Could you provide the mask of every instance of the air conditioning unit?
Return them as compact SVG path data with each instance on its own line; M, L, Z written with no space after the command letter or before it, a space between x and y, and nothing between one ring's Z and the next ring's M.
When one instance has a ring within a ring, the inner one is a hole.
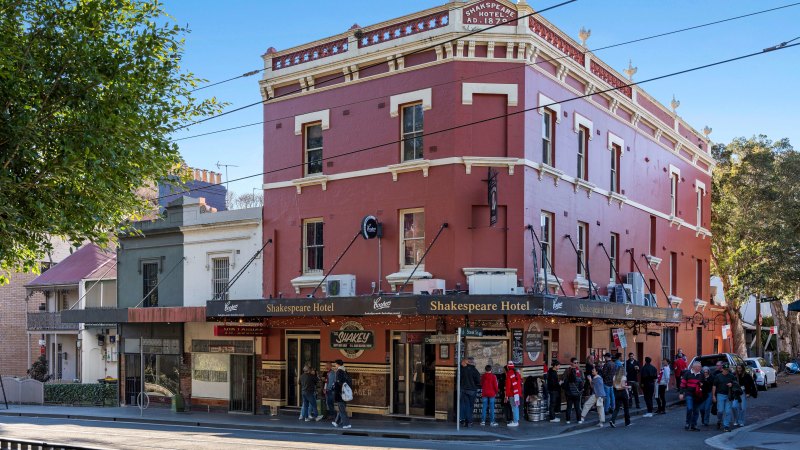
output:
M632 292L632 288L630 284L609 284L608 287L609 300L612 302L621 303L629 303L629 298L633 298Z
M355 275L331 275L326 280L326 297L352 297L356 295L356 280Z
M627 282L631 287L631 298L634 304L639 305L644 305L644 294L645 289L644 278L642 274L638 272L632 272L627 274Z
M645 307L646 306L656 307L657 305L657 298L655 294L654 294L646 293L648 294L644 294Z
M515 274L511 273L482 273L478 274L473 274L468 277L469 291L469 295L513 295L517 293L517 279Z
M445 291L445 279L419 279L413 281L413 293L419 295L434 295Z

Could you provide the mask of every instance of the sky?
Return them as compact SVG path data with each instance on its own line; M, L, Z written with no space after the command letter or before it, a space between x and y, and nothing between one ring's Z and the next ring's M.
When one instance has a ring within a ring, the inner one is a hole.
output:
M370 0L306 1L248 0L164 0L165 8L178 24L188 26L183 68L212 83L264 67L261 56L270 47L282 50L347 31L354 23L366 26L443 4L446 0L407 0L394 2ZM800 101L800 46L642 85L647 92L666 106L674 96L680 103L677 113L699 131L708 126L713 129L710 137L713 141L726 143L735 138L764 134L774 140L788 137L795 146L800 145L800 122L796 111ZM757 51L800 36L800 8L794 7L665 37L597 52L596 56L621 73L631 61L638 70L633 81L641 80ZM792 3L797 0L580 0L542 14L546 19L577 40L578 31L582 27L592 30L586 46L590 49ZM263 169L262 127L256 126L179 141L181 153L189 166L222 172L225 180L225 168L218 169L217 164L228 164L228 178L233 179L260 173ZM200 98L215 97L232 109L261 100L258 85L260 74L198 91ZM259 105L180 130L173 138L185 137L261 121L262 110ZM261 186L261 176L230 183L229 189L238 194L249 193ZM562 0L527 0L536 11L557 4Z

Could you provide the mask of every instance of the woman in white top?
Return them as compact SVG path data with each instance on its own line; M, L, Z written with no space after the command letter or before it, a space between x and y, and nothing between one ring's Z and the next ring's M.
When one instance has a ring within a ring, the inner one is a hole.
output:
M671 371L669 366L670 362L668 359L664 359L661 364L662 366L658 376L657 387L657 409L656 414L666 414L666 393L671 375Z

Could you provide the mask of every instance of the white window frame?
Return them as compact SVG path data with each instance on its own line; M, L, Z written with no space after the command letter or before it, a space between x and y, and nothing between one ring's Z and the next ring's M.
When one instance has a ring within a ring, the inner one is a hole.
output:
M553 254L553 244L554 222L555 217L554 213L542 210L540 214L540 236L541 244L546 246L546 250L544 253L548 261L542 261L542 267L547 267L547 271L550 272L552 267L554 267ZM549 233L545 233L545 221L547 224Z
M400 146L400 161L403 162L420 160L424 159L424 111L425 109L423 104L419 102L412 102L404 105L400 105L400 135L401 139ZM423 117L421 129L406 133L403 128L404 120L406 112L406 108L412 108L417 106L421 106ZM405 158L405 146L406 142L404 139L408 136L413 137L418 134L422 139L422 148L419 149L419 157L408 159Z
M586 260L588 244L588 223L578 221L577 226L577 237L576 241L577 255L577 276L585 278L586 274L584 268L586 265Z
M617 283L616 271L619 257L618 253L619 247L619 233L610 232L610 249L609 253L610 257L610 283Z
M312 127L319 126L321 135L323 130L321 122L313 122L311 123L304 124L302 136L303 142L303 156L304 160L303 167L303 172L304 176L309 176L322 175L324 171L324 166L321 161L319 172L309 173L309 151L318 151L322 154L324 151L324 137L323 140L323 145L320 147L308 148L308 130Z
M588 169L589 165L588 158L588 144L591 137L591 130L581 125L577 131L578 139L577 166L577 178L588 182Z
M557 119L557 112L546 107L542 112L542 163L555 168L555 124L552 120ZM544 148L545 142L547 142L548 148L546 154ZM550 117L550 122L548 127L547 118Z
M320 274L324 272L323 268L317 269L309 269L308 250L311 248L318 248L322 249L324 255L324 234L322 243L320 245L316 245L311 246L307 245L307 225L314 223L321 223L324 231L324 221L322 217L304 219L302 222L302 265L303 275L309 275Z
M671 196L670 200L671 206L671 216L676 217L678 216L678 207L677 203L678 191L681 175L680 173L680 169L671 164L670 163L669 170L670 184Z
M405 216L408 214L422 213L424 218L425 211L424 208L412 208L408 209L399 210L399 264L401 269L411 269L416 266L416 263L409 265L405 263L405 244L407 240L404 235L405 227ZM421 237L411 238L414 240L421 240L424 248L425 240L425 231L423 228ZM419 265L418 270L424 271L424 261Z
M696 205L697 211L696 210L697 220L697 228L702 227L703 202L703 198L706 194L706 187L704 183L696 179L695 183L697 206Z
M617 144L613 144L611 150L610 182L610 191L614 193L621 193L621 174L620 170L622 149Z
M669 278L670 296L677 296L677 277L675 272L677 271L677 252L670 252L669 257ZM673 279L675 281L673 284Z

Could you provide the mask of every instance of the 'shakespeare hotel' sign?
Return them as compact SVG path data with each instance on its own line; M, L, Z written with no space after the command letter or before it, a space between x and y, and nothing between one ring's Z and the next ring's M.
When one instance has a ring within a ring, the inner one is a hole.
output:
M394 316L413 315L531 315L666 322L680 323L683 310L618 303L545 295L461 295L425 296L420 295L406 296L387 295L352 297L260 299L251 300L207 301L206 316L216 318L310 316L375 316L388 315Z

